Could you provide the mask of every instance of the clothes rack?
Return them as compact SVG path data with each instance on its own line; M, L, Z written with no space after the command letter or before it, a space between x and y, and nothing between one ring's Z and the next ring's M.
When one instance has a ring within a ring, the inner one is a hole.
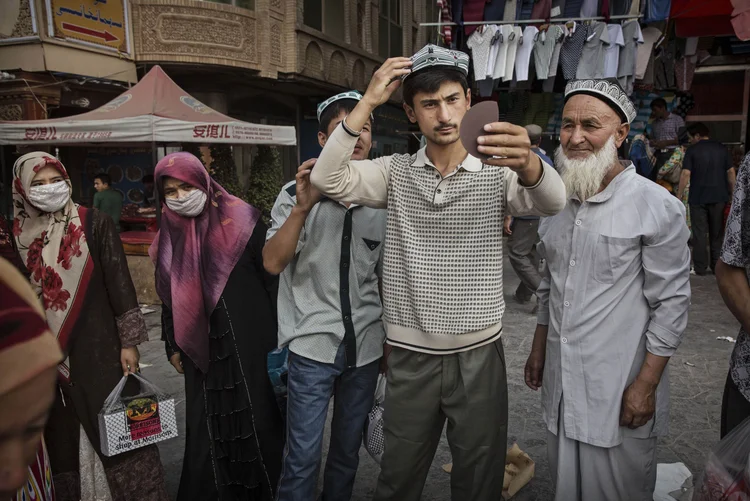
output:
M541 24L561 24L573 21L577 22L586 21L603 21L608 19L602 16L595 17L584 17L562 18L552 18L548 20L544 19L516 20L510 21L497 20L493 21L473 21L460 23L452 22L435 22L420 23L420 26L432 27L451 26L463 26L486 25L492 24L499 25ZM643 15L615 15L608 18L610 20L622 20L639 19Z

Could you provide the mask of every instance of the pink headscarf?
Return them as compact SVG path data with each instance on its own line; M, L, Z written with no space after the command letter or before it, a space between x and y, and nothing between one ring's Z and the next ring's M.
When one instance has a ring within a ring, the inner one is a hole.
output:
M173 177L196 187L207 194L207 203L202 213L195 218L181 217L163 204L160 230L148 252L156 266L156 290L163 302L172 310L175 340L178 346L204 374L208 371L209 349L209 319L227 283L229 276L245 249L260 215L258 210L228 193L217 183L211 179L200 160L190 153L180 152L165 156L155 167L155 180L162 202L164 177Z

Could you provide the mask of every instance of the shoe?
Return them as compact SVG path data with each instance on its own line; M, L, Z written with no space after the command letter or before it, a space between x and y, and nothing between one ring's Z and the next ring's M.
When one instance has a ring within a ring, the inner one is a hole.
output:
M538 312L538 307L539 307L538 303L536 303L533 308L531 312L532 315L536 315Z
M525 304L529 302L531 298L524 298L519 295L517 291L515 294L514 292L514 297L517 302L521 304Z
M707 271L699 271L695 270L695 274L699 276L705 276L709 274L709 272Z

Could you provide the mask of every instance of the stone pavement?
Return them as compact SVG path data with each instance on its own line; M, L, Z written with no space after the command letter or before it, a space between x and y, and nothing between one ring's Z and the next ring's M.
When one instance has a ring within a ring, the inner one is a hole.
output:
M716 340L717 336L737 337L738 324L722 302L713 276L700 277L692 276L693 296L689 322L682 346L670 362L672 390L670 435L659 442L658 462L683 462L696 475L700 472L707 452L718 440L721 397L726 376L729 356L734 344ZM514 441L536 461L536 477L512 499L520 501L551 500L553 493L546 457L546 432L541 418L540 395L528 389L523 382L523 370L536 323L530 312L531 305L518 305L512 297L518 282L506 258L505 279L507 309L504 321L504 338L509 388L509 447ZM162 461L167 473L169 492L175 497L179 481L184 443L184 398L182 377L166 361L160 337L160 320L158 311L147 316L151 340L142 350L143 373L148 378L177 397L178 420L181 424L180 438L161 444ZM451 460L448 444L443 437L427 480L422 499L433 501L450 501L450 477L440 467ZM363 449L353 500L362 501L371 499L379 471L378 466Z

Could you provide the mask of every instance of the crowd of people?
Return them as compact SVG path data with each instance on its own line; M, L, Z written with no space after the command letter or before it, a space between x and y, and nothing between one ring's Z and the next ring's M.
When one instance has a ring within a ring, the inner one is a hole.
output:
M682 201L689 181L694 272L715 270L724 299L743 326L730 366L722 412L722 434L750 415L750 160L744 160L734 187L734 170L702 127L688 129L693 146L684 149L675 120L655 101L660 173L679 168L678 187L671 192L641 175L616 153L626 140L637 110L615 79L572 81L566 88L559 147L552 161L540 147L540 128L488 123L476 143L483 160L467 153L458 130L471 105L467 54L430 45L408 58L390 58L374 74L364 95L352 91L335 95L318 106L320 155L301 164L294 180L281 188L267 228L258 210L227 192L211 178L200 160L187 152L169 154L156 164L153 182L163 206L159 232L149 253L154 264L167 360L185 379L186 440L178 500L314 500L317 495L326 418L331 397L335 407L320 499L351 500L365 424L380 373L387 375L383 454L374 500L419 501L444 426L453 458L451 497L456 501L499 500L507 450L508 390L503 343L503 231L508 231L510 260L522 281L514 296L523 303L536 296L536 328L525 369L525 384L540 391L549 462L558 501L650 500L656 484L656 441L669 430L668 362L683 338L690 302L691 238ZM0 262L0 406L20 411L0 414L0 499L118 500L160 501L168 499L158 448L153 445L110 457L102 454L97 414L120 378L139 371L139 345L149 339L110 207L109 179L99 175L93 210L73 203L66 167L51 155L38 152L20 156L13 169L13 220ZM400 154L369 160L374 110L402 88L405 114L421 131L427 144L414 155ZM275 348L288 349L287 405L283 413L267 373L266 356ZM732 192L734 197L722 252L717 217Z

